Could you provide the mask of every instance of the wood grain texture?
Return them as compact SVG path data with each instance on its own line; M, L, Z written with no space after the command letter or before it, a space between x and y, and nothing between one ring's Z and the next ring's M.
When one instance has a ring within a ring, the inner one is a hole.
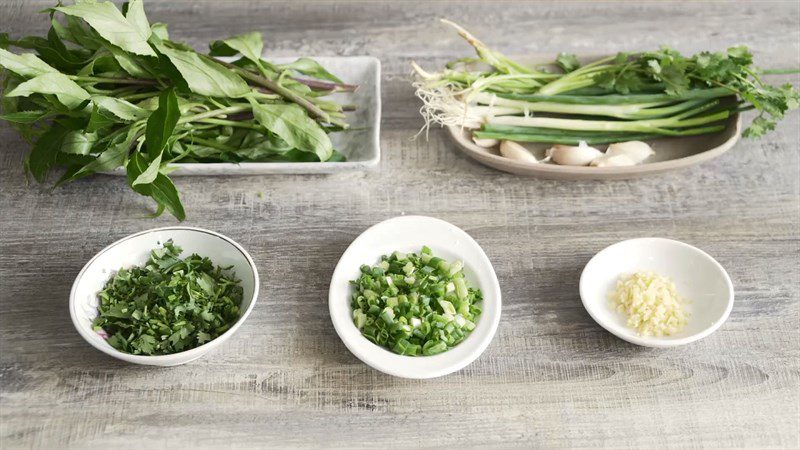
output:
M432 130L429 140L410 140L421 124L408 78L411 58L430 68L470 49L434 19L446 16L467 26L490 44L510 53L570 51L596 53L671 45L685 52L748 43L764 67L800 67L800 4L796 2L631 3L365 2L151 1L147 3L149 19L169 23L171 34L200 48L212 39L250 30L261 30L273 55L373 55L382 59L384 71L382 161L375 171L343 175L177 178L188 213L187 224L224 232L245 246L258 264L262 280L260 301L240 332L217 351L192 364L166 369L129 366L95 351L74 331L67 312L69 287L83 264L107 243L135 231L175 223L169 218L143 219L151 206L116 177L95 176L52 191L26 183L20 167L28 146L5 124L0 125L0 448L444 447L797 448L800 441L800 125L794 112L766 139L742 142L717 160L688 170L640 180L605 182L560 182L515 177L476 164L457 151L441 130ZM402 213L434 215L461 226L481 244L496 267L505 299L498 335L483 356L459 373L429 381L402 380L373 371L350 354L335 334L327 313L327 288L335 263L350 241L371 224ZM695 244L713 255L729 270L737 293L731 318L714 335L686 347L664 350L639 348L614 337L595 324L581 306L576 285L582 267L595 252L620 239L659 235ZM45 32L46 19L34 13L52 1L1 0L0 29L16 36Z

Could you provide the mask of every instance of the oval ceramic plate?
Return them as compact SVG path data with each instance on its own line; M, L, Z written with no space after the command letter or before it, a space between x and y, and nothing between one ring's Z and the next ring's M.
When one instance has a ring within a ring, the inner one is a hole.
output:
M547 163L527 163L506 158L500 155L497 148L484 148L477 145L472 141L470 132L455 126L447 126L450 136L462 151L480 163L510 173L554 179L572 180L591 179L622 179L660 173L691 166L707 161L719 156L734 146L741 136L741 117L735 113L727 120L725 130L718 133L700 136L665 138L647 141L657 153L646 162L637 166L619 167L596 167L564 166ZM531 66L547 66L553 55L516 56L516 60ZM552 145L521 143L540 159L544 158L544 151ZM584 55L579 57L583 63L598 59L605 55ZM603 144L599 149L606 149Z
M332 277L329 294L329 307L332 321L338 334L348 349L358 358L375 369L398 377L424 379L442 376L459 370L478 358L487 347L494 336L499 322L501 310L501 295L498 280L489 259L474 239L461 229L443 220L421 216L399 216L374 225L354 240L341 257ZM482 313L476 323L476 327L466 339L452 349L438 355L413 357L399 355L375 344L363 337L353 322L351 304L352 287L349 282L360 275L360 266L364 264L373 265L379 262L381 256L395 251L408 252L419 252L425 244L432 249L433 254L449 261L463 260L465 278L471 286L479 288L483 292Z
M612 167L566 166L547 163L530 163L514 160L501 156L496 148L486 148L476 145L471 139L471 133L467 130L452 126L447 127L450 135L460 149L469 156L483 164L503 171L521 175L529 175L545 178L569 180L592 179L617 179L637 177L692 166L713 159L733 147L740 137L741 131L741 117L737 114L728 119L725 130L719 133L701 136L667 138L648 141L656 153L647 162L636 166ZM521 143L540 159L544 158L544 151L551 145ZM606 146L597 146L602 149Z

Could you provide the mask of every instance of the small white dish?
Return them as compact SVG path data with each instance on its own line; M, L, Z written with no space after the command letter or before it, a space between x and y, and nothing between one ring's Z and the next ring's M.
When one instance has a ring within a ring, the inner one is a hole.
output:
M421 379L432 378L445 375L461 369L477 359L490 343L496 332L501 313L501 294L498 280L489 259L476 241L461 229L443 220L422 216L400 216L378 223L365 231L351 243L340 259L332 277L329 293L329 307L332 321L336 331L348 349L363 362L382 372L399 377ZM349 281L358 278L362 264L374 265L379 262L381 256L395 251L408 252L418 252L426 245L431 248L433 254L449 261L460 260L464 262L464 273L468 282L483 292L482 312L472 333L462 342L446 352L432 356L404 356L396 354L367 340L354 325L352 317L351 298L353 291Z
M93 347L115 358L136 364L162 366L173 366L193 361L220 345L234 334L253 309L258 295L259 279L255 264L249 254L236 242L221 234L198 228L178 226L147 230L127 236L109 245L92 258L79 273L73 285L70 296L70 313L72 321L80 335ZM98 312L98 293L113 274L120 269L144 264L148 260L151 250L170 239L183 250L182 258L195 253L209 258L215 265L225 267L231 266L243 289L243 300L240 306L241 316L225 333L201 346L181 352L167 355L134 355L119 351L107 343L105 339L92 329L92 323Z
M724 268L712 257L698 248L678 241L661 238L640 238L623 241L612 245L597 253L585 266L580 279L580 295L584 306L593 319L604 328L621 339L639 345L651 347L669 347L687 344L708 336L720 327L730 314L734 299L734 292L731 280ZM641 336L633 329L627 326L624 314L614 310L608 298L609 292L613 291L620 276L638 271L652 271L671 278L674 282L679 294L689 300L686 309L690 315L687 324L681 332L670 336Z

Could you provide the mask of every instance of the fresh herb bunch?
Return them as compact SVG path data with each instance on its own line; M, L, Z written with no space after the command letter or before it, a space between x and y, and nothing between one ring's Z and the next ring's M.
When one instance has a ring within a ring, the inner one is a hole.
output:
M58 5L47 10L52 25L46 37L31 36L12 41L7 34L0 34L0 65L3 69L2 119L11 123L33 147L25 162L26 171L42 183L52 167L60 166L66 169L55 186L95 173L125 167L130 185L137 193L154 198L158 205L158 215L165 209L182 221L186 216L176 188L168 176L170 162L196 163L258 161L340 161L344 157L334 150L328 133L348 128L343 106L324 98L332 92L354 90L313 60L303 57L290 64L275 64L261 58L263 43L261 33L250 33L211 43L209 54L200 53L186 45L169 39L166 24L149 24L141 0L132 0L119 10L110 2L79 1L69 6ZM7 50L11 46L36 51L17 55ZM229 63L218 57L240 56Z
M118 350L132 354L151 355L170 354L194 348L216 338L225 332L239 319L243 290L233 274L225 275L230 268L224 269L213 264L208 258L195 254L183 259L179 258L183 250L169 240L160 248L152 250L149 261L143 266L119 270L107 283L99 295L99 314L93 323L94 330L109 337L107 342Z
M474 328L481 311L477 303L483 300L481 291L468 286L463 273L463 263L459 261L451 263L434 256L428 247L423 247L421 254L396 252L382 256L380 263L373 267L362 265L359 279L350 282L355 288L351 303L354 323L366 338L399 354L411 356L432 355L444 352L462 342Z
M765 72L753 66L753 58L746 46L733 47L724 52L704 52L688 57L666 47L654 52L622 53L583 65L575 55L561 53L551 65L559 70L525 66L488 47L456 23L442 21L452 26L475 48L478 58L463 58L448 64L444 70L432 74L413 64L418 76L415 87L424 104L421 111L428 124L454 125L478 130L473 133L475 139L487 139L572 144L582 141L599 144L671 136L688 136L722 131L729 117L738 112L755 109L759 114L744 132L745 137L757 137L771 131L788 110L799 107L800 95L791 85L771 86L761 78ZM474 62L489 65L489 70L474 70Z

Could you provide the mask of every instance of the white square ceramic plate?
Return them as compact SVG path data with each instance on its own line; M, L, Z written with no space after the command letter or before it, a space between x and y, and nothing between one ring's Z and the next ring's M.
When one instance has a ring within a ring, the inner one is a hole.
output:
M170 165L176 168L170 175L251 175L276 174L329 173L362 170L377 166L380 158L379 139L381 108L380 79L380 62L377 58L366 56L353 56L335 57L311 57L348 84L354 84L359 86L355 92L338 93L328 97L336 101L356 105L356 110L347 114L347 120L353 130L330 134L335 149L344 154L348 160L342 162L310 162L306 163L278 162L212 163L178 163ZM298 58L268 58L277 63L290 63ZM125 168L118 168L110 174L125 175Z

